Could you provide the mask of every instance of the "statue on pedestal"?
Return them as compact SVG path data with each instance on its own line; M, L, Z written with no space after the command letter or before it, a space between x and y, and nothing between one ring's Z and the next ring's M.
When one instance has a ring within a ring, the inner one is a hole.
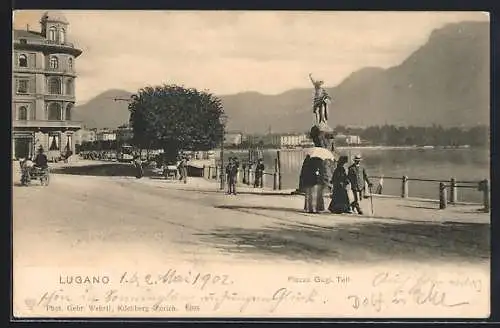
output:
M320 80L315 81L310 73L309 77L315 89L313 103L314 122L309 134L316 147L306 150L307 154L306 158L303 163L299 180L299 190L305 194L305 200L304 211L311 213L318 213L325 210L324 199L326 188L331 188L331 179L335 164L335 159L333 139L333 131L328 124L328 105L331 101L331 98L323 87L324 82Z
M331 98L323 87L324 81L320 80L314 80L310 72L309 77L314 87L313 110L314 116L315 118L314 125L318 125L323 124L327 125L328 117L328 105L331 101Z

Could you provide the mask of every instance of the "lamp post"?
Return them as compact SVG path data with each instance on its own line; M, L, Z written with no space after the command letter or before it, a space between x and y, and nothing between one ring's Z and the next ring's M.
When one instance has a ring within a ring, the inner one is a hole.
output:
M351 144L350 136L350 132L351 132L349 128L347 128L346 131L346 139L348 148L349 164L349 166L352 162Z
M225 186L225 180L224 159L224 151L225 131L225 126L227 122L227 117L224 113L219 116L219 121L222 126L222 132L221 149L220 156L221 160L220 181L220 190L224 190Z
M121 149L120 140L118 140L118 136L117 136L116 145L116 160L119 161L120 161L119 154L121 153ZM114 98L113 100L116 102L121 101L126 102L130 104L133 100L132 98ZM119 131L117 131L117 133L118 135Z

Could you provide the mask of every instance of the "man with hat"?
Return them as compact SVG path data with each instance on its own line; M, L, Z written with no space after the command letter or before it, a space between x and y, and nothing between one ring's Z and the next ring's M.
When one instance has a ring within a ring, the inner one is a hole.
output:
M238 169L238 161L236 157L229 157L229 162L226 167L226 173L228 186L228 190L227 194L231 194L236 195L236 184Z
M263 188L263 175L265 168L264 164L263 163L263 159L261 158L259 159L255 169L255 173L254 188Z
M40 145L38 149L38 153L35 158L34 163L35 166L43 169L47 169L48 167L48 161L47 157L44 153L44 150L42 146Z
M365 181L370 188L372 185L368 178L365 168L361 166L361 155L357 154L354 158L354 162L348 169L348 178L351 183L351 187L354 194L354 201L351 205L352 209L357 211L358 214L363 214L359 203L362 199L362 194L365 188Z

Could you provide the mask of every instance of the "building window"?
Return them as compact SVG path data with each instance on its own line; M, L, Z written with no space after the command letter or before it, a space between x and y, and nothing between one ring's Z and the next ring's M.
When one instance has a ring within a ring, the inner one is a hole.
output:
M66 82L65 90L65 94L68 95L72 95L73 93L73 81L72 79L68 79Z
M28 111L26 107L24 106L20 106L18 110L18 120L27 120L28 118Z
M60 121L61 119L61 106L57 103L50 103L48 107L48 120L56 120Z
M73 69L73 59L70 57L68 60L68 65L70 69Z
M20 44L27 44L27 40L25 39L20 39L19 42L20 40Z
M20 56L19 54L18 63L19 67L28 67L28 63L27 56L23 54L21 54Z
M65 30L62 28L60 31L59 35L59 39L60 43L65 43Z
M67 105L65 112L65 120L67 121L71 121L72 110L73 108L73 103L72 105L71 103Z
M21 79L23 80L18 80L17 93L22 94L26 94L28 93L29 85L29 80Z
M56 151L60 150L60 138L59 134L50 134L49 137L49 150L54 151L54 150Z
M73 146L72 148L73 142L73 136L72 134L68 134L67 137L67 141L65 149L66 152L72 152L73 148L72 150Z
M50 78L49 81L49 93L52 94L61 94L61 81L57 78Z
M49 62L50 68L55 69L59 68L58 67L58 61L57 57L53 56L51 56Z
M56 39L56 28L54 27L50 27L49 32L49 40L51 41L55 41Z

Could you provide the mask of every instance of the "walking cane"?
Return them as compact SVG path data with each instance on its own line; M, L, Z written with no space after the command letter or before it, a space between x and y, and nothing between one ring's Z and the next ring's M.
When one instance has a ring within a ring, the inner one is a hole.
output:
M369 186L370 193L371 209L371 213L373 217L374 214L373 203L373 199L372 188L373 187Z

